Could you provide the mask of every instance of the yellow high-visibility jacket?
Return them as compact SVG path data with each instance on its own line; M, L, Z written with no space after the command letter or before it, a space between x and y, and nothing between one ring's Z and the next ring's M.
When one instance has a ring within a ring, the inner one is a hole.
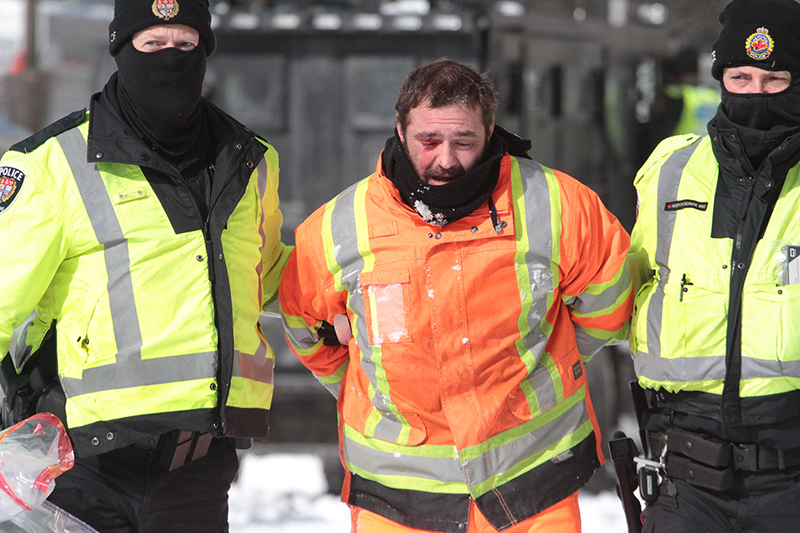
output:
M638 219L632 233L630 257L637 294L630 339L637 375L643 387L679 394L675 401L692 396L675 409L722 420L721 400L727 385L741 404L740 423L758 425L778 422L800 416L800 407L796 400L800 383L800 283L787 279L787 264L800 250L800 227L798 216L800 205L800 165L789 168L783 183L776 183L770 175L750 177L753 203L766 194L764 187L781 187L774 208L757 242L742 242L740 236L713 236L714 212L720 209L720 156L730 168L738 168L732 154L719 147L715 157L714 140L709 136L686 135L673 137L662 142L639 173L635 182L640 202ZM723 193L729 209L749 200ZM737 250L754 246L752 257L741 257ZM732 280L743 277L736 292L732 292ZM747 221L761 229L762 220ZM740 168L742 182L749 178Z
M173 429L212 432L215 436L265 437L272 394L273 352L262 334L258 319L264 305L276 297L278 282L289 251L280 241L281 214L278 208L278 155L271 146L207 101L203 104L218 147L206 220L175 169L128 130L99 92L92 100L92 113L76 112L10 149L0 161L0 175L10 176L0 200L0 270L3 276L3 293L0 302L0 354L8 351L13 329L34 311L37 315L23 337L22 355L36 348L53 320L57 321L58 375L66 397L66 426L78 455L103 453ZM14 361L19 369L25 361Z

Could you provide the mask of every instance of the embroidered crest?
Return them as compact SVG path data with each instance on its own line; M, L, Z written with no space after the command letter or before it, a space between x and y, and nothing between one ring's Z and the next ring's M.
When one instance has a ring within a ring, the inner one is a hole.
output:
M0 214L10 207L21 189L25 179L25 173L15 167L3 166L0 169Z
M774 47L774 41L766 28L762 27L746 39L745 46L747 55L753 59L758 60L766 60L771 54Z
M677 201L667 202L664 209L668 212L673 211L677 211L683 209L689 208L696 209L702 211L706 211L708 207L708 202L700 202L693 200L675 200Z
M154 0L152 6L152 10L155 15L163 20L167 21L177 16L179 9L179 5L177 0Z

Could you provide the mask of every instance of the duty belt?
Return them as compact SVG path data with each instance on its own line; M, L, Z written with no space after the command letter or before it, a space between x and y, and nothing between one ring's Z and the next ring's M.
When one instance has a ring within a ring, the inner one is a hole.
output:
M666 458L666 470L669 477L684 480L694 485L714 490L724 490L734 487L734 471L756 472L770 470L782 470L800 466L800 448L785 450L758 444L740 444L721 441L713 438L670 426L665 433L656 437L661 441L665 435L669 452Z
M206 455L212 439L212 434L205 432L197 432L174 430L138 443L134 444L133 448L149 450L159 454L159 462L167 471L172 471L182 466L187 462L196 460Z

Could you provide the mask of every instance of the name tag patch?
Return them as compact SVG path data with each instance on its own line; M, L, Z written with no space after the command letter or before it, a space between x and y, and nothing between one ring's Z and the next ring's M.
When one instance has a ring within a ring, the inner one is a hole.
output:
M0 215L9 208L18 195L25 181L25 174L19 169L9 166L0 166Z
M665 205L665 211L669 212L672 211L676 211L688 208L696 209L702 211L706 211L708 207L708 202L701 202L693 200L677 200L675 201L667 202Z

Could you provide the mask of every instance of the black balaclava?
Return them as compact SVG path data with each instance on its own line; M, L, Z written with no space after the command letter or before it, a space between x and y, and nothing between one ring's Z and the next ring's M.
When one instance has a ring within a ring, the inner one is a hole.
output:
M722 85L721 104L717 119L717 127L734 127L738 131L746 152L756 168L764 158L786 138L800 131L800 49L800 41L795 39L800 31L800 6L793 0L735 0L728 4L719 17L722 28L719 38L713 45L712 74ZM780 93L766 94L735 94L726 90L722 81L724 68L750 66L771 71L789 71L792 77L790 87Z
M203 118L201 108L201 95L207 57L213 53L216 43L211 26L212 19L208 0L115 0L114 17L109 26L109 51L116 61L118 72L117 98L125 119L138 135L156 146L162 154L175 162L194 148L203 131ZM191 51L183 51L173 48L147 53L136 50L130 41L137 33L148 28L161 26L182 25L197 30L200 39L197 47Z
M789 87L780 93L766 94L744 94L730 93L722 86L722 106L728 118L734 123L743 127L766 131L777 128L792 128L800 126L800 80L793 79Z
M206 53L203 40L197 47L190 51L183 51L176 48L168 48L154 52L140 52L129 42L121 48L115 59L118 69L117 97L126 120L139 136L154 143L172 156L178 156L190 151L202 131L201 96L206 67Z
M758 168L763 160L788 137L800 132L800 80L793 80L790 87L780 93L768 94L739 94L731 93L722 88L721 105L717 115L717 126L724 128L735 128L738 132L745 151L754 168Z

